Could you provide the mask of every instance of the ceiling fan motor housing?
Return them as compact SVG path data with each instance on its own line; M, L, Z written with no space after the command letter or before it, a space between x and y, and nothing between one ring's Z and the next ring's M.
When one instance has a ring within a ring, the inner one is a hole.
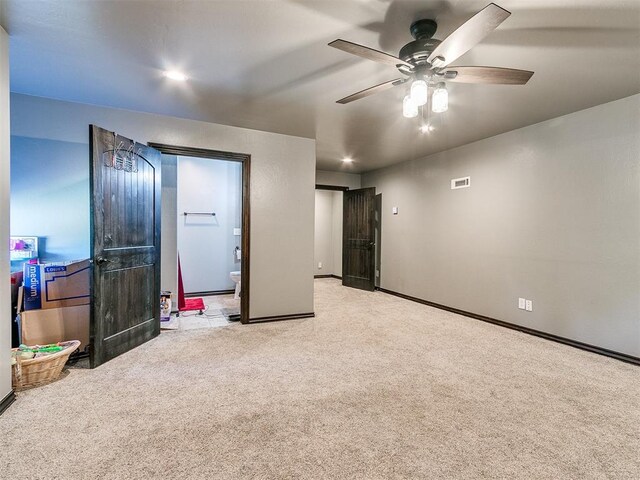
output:
M410 31L415 40L402 47L398 56L403 60L417 66L428 65L427 59L431 53L441 42L432 38L437 29L437 24L434 20L426 19L422 19L411 24ZM399 70L403 73L408 73L408 69L405 65L404 69L399 67Z

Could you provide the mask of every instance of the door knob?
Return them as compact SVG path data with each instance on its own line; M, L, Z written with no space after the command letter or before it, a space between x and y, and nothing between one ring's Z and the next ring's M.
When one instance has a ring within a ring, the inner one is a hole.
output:
M104 257L99 256L99 257L96 258L96 263L99 265L103 265L110 262L110 260Z

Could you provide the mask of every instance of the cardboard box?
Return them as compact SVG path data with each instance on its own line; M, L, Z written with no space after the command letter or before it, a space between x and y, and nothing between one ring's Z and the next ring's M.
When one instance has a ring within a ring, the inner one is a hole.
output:
M88 259L82 261L63 263L39 264L24 264L24 310L28 311L33 310L85 305L90 304L90 264Z
M81 341L80 351L84 350L89 344L90 305L76 306L27 311L21 312L21 343L28 345L40 345L72 340L77 340Z

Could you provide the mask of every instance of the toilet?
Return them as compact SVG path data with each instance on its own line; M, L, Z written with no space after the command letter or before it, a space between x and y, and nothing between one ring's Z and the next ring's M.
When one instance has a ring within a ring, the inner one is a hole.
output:
M234 299L237 299L236 300L240 298L241 284L241 272L239 271L232 271L234 272L230 272L230 277L232 281L236 284L235 286L235 290Z

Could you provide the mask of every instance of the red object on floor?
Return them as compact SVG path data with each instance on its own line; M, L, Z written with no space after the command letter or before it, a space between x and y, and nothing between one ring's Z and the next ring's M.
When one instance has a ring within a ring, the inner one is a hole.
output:
M179 311L185 311L204 310L205 308L204 302L202 298L186 298L184 307L179 307Z
M204 311L205 307L204 302L202 298L192 298L186 299L184 294L184 290L179 255L178 258L178 310L182 312L183 311Z
M185 304L186 306L185 299L184 290L181 272L180 259L178 254L178 310L181 311L185 309Z

